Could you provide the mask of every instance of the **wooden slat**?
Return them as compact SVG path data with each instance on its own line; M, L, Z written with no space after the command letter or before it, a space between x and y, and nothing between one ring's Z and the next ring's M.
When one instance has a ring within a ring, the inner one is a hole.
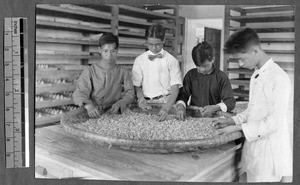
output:
M123 13L127 15L134 16L139 18L154 19L175 19L176 17L177 16L167 15L169 14L164 14L143 9L129 6L125 5L119 5L120 10L120 14L124 14Z
M39 70L37 71L36 72L36 80L39 80L45 78L52 78L54 77L58 79L59 78L65 78L76 79L81 74L82 70L42 70L44 71Z
M265 7L249 8L245 9L247 8L242 9L247 13L258 13L267 12L288 11L292 11L294 10L294 6L289 5L287 6L270 7Z
M285 22L294 21L294 16L295 16L294 12L280 12L282 13L266 14L260 14L248 15L234 16L230 16L229 19L240 22Z
M259 25L251 26L252 29L256 30L256 32L262 33L267 32L265 33L270 32L294 32L295 28L293 23L292 23L288 25L279 25L281 24L273 25L267 25L263 26ZM231 27L229 28L231 31L235 31L246 27Z
M249 86L250 82L250 79L248 78L237 78L235 79L230 79L230 83L233 85L236 85Z
M233 90L234 96L243 97L249 97L249 91L248 90L234 89Z
M295 38L260 38L260 41L264 43L267 42L295 42Z
M94 55L95 56L89 55L59 55L43 54L37 54L36 57L36 59L96 59L100 58L100 56Z
M130 23L136 25L149 26L153 25L153 23L141 21L139 20L132 20L120 17L118 19L120 23L125 22L126 23Z
M36 37L36 42L47 43L54 43L69 44L86 45L98 45L98 41L79 40L71 39L57 38L41 37Z
M95 18L112 20L113 18L112 16L108 16L108 15L99 11L96 13L92 13L87 11L72 9L65 7L56 6L47 4L39 4L36 6L38 9L54 11L65 13L68 13L72 15L72 14L86 16Z
M66 84L57 84L49 86L40 86L36 85L36 89L35 93L38 94L46 92L51 93L58 93L64 91L74 91L76 86L75 85L75 84L68 83Z
M254 70L245 69L241 68L228 68L227 72L230 73L243 74L252 75L254 71Z
M274 54L294 54L294 50L263 50L267 53Z
M134 36L145 37L145 34L143 33L128 31L119 31L119 34L128 35Z
M66 105L73 104L73 100L67 99L69 100L65 100L61 99L63 100L48 101L40 102L36 102L35 108L37 109L40 108L49 107L53 107L57 106Z
M111 30L109 29L98 28L90 27L84 25L74 24L63 23L57 22L47 21L37 20L36 22L36 26L41 27L54 28L58 28L70 30L73 30L85 32L91 32L98 33L107 32L111 32Z
M65 44L69 44L84 45L99 46L98 41L79 40L75 39L69 39L59 38L41 37L36 37L36 42L41 43L48 43ZM128 48L128 47L133 48L147 48L145 44L146 43L136 43L120 42L119 45L119 47L123 47Z

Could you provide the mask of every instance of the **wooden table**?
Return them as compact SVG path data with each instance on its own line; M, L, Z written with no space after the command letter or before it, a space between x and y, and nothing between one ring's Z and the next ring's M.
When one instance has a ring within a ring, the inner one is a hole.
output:
M233 181L239 173L239 160L241 152L241 144L229 143L215 148L193 152L174 154L150 154L126 151L109 148L102 146L88 143L66 133L59 125L36 129L35 138L35 156L36 178L68 178L112 180L152 181L186 181L209 182L226 182Z

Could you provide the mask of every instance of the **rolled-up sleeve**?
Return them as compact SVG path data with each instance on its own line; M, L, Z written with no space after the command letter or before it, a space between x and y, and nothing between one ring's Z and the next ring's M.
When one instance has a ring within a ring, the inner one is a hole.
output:
M249 141L253 141L258 139L269 135L277 131L286 118L288 103L290 92L290 83L288 79L278 78L272 80L276 81L272 84L272 82L268 82L268 84L264 88L264 92L268 100L267 113L261 120L254 122L248 122L242 125L242 129L247 140Z
M142 85L143 79L143 75L142 70L140 64L140 62L141 58L139 57L135 59L134 64L132 70L132 81L134 86L140 87Z
M177 60L178 59L173 58L173 60L171 60L169 64L170 74L170 84L171 86L175 85L179 85L179 88L183 86L182 83L182 74L179 63Z
M73 98L74 104L79 105L77 106L82 106L83 103L88 104L93 104L93 103L90 97L92 89L91 75L88 68L83 70L76 84L76 89L73 93Z

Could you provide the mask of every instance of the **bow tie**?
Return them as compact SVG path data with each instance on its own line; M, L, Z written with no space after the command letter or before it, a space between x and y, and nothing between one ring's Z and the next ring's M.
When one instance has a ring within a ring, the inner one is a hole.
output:
M155 58L162 58L163 57L161 53L160 53L156 55L148 55L149 60L153 61Z

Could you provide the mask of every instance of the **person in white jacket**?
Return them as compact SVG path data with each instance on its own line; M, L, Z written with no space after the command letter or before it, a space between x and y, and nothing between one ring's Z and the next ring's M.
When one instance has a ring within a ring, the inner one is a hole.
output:
M246 139L242 151L242 158L241 162L242 168L247 174L247 182L284 182L291 181L292 177L292 147L290 143L289 136L287 119L288 103L291 88L288 75L262 50L257 33L252 29L248 28L244 28L232 34L226 42L224 46L224 52L230 54L231 58L237 59L241 68L256 69L250 80L249 101L248 108L243 112L227 119L221 118L213 122L213 125L218 128L216 134L225 134L237 131L242 131Z

